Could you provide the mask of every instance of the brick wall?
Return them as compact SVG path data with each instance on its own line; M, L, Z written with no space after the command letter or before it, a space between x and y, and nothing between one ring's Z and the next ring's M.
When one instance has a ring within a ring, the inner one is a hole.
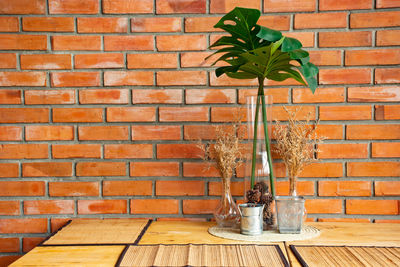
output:
M0 265L11 261L34 246L68 219L78 217L160 217L211 218L210 214L217 203L220 190L218 174L214 169L205 170L197 148L190 138L212 139L214 135L212 126L232 119L233 111L243 103L245 94L255 93L256 81L246 81L215 77L209 62L202 61L211 51L206 48L222 34L212 27L224 13L239 5L263 10L261 25L284 31L285 35L299 38L311 55L311 60L320 67L319 88L313 97L308 90L289 80L283 83L269 82L266 93L274 95L274 118L285 120L283 105L303 106L303 110L321 120L320 133L327 137L318 156L321 161L308 167L302 174L299 185L299 193L307 196L306 204L310 220L325 221L399 222L400 158L400 2L396 0L355 0L349 1L327 0L246 0L0 0L0 160ZM289 190L283 164L277 161L276 168L278 193L283 194ZM234 180L233 194L239 198L242 194L240 172Z

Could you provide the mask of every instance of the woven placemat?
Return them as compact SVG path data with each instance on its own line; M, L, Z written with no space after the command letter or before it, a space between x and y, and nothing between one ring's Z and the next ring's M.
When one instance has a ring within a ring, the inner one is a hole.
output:
M400 247L379 247L357 246L314 246L294 245L290 245L290 248L293 252L303 267L315 267L350 266L381 267L400 266Z
M152 266L216 266L220 267L247 266L289 266L287 261L278 245L212 245L206 244L200 245L188 244L186 245L134 245L129 247L121 257L118 266L124 267L133 266L143 267Z
M316 228L311 226L304 226L300 234L281 234L276 230L271 230L263 231L263 234L254 236L240 234L240 229L224 228L213 226L208 229L209 233L215 236L224 238L228 239L244 241L255 242L278 242L291 241L311 239L320 235L320 231Z

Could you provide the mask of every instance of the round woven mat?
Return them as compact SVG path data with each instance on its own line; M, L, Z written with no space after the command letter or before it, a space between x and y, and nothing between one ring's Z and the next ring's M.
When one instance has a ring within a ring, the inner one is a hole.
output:
M292 241L310 239L316 237L320 235L320 230L314 227L310 226L304 226L300 234L280 234L277 230L273 230L263 231L263 234L255 236L251 236L240 234L240 229L222 228L217 226L213 226L208 229L209 233L215 236L224 238L229 239L244 241L257 242L275 242Z

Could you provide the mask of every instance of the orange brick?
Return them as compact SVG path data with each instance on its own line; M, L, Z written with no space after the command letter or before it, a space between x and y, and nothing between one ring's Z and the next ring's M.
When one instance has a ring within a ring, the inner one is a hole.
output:
M342 143L340 144L319 144L318 147L317 157L321 159L334 158L332 159L339 158L368 158L368 144L346 144Z
M264 90L264 94L272 97L272 103L288 103L289 95L289 89L287 88L268 88ZM240 89L239 92L239 96L238 98L239 104L246 104L246 98L249 96L256 96L257 94L257 89Z
M83 2L79 0L49 0L49 13L52 14L97 14L99 11L99 2L96 0L85 0L85 2Z
M310 56L310 61L316 65L321 66L337 65L341 65L342 59L341 61L342 56L340 55L342 55L341 51L337 50L322 50L320 51L308 51Z
M185 32L213 32L222 31L222 30L212 27L222 18L220 17L187 17L189 18L185 18Z
M18 32L19 30L19 21L17 17L1 17L0 20L0 31L3 32Z
M132 130L132 140L181 140L181 127L179 126L172 125L168 126L158 125L140 125L136 126L131 126Z
M105 53L103 54L79 54L75 55L74 59L75 61L75 68L79 69L84 68L123 68L124 66L124 58L123 54L117 53Z
M204 155L204 151L195 144L157 144L157 157L158 159L169 158L200 158Z
M368 200L350 199L346 199L346 214L363 214L363 215L367 214L388 215L399 215L399 205L397 200Z
M131 199L130 206L131 204L131 214L178 214L179 212L179 200L171 199Z
M400 181L375 181L375 195L378 196L399 196L400 194Z
M106 109L107 117L107 121L110 122L144 122L155 121L155 111L156 111L154 107L110 107Z
M319 196L371 196L371 181L318 181L318 191Z
M316 117L315 108L312 106L303 106L302 105L301 110L298 111L297 116L298 119L306 120L308 118L312 120ZM287 113L282 106L278 106L274 107L273 105L272 110L273 111L269 111L272 113L272 120L277 120L281 121L288 120L288 115ZM295 107L287 107L288 109L294 111Z
M377 31L376 36L376 44L379 46L387 46L400 45L400 30L384 30L380 31Z
M72 175L72 163L70 162L32 162L30 163L22 163L22 173L23 177L49 177L53 176L60 177L67 177Z
M119 158L152 158L153 154L153 146L150 144L107 144L105 145L104 146L104 157L106 158L110 158L114 159Z
M370 120L372 117L372 113L371 108L372 107L363 105L364 106L320 106L320 120Z
M73 200L25 200L24 203L24 214L30 215L51 214L73 214L74 212L74 207L75 205Z
M132 18L131 21L131 31L134 32L180 32L182 29L182 25L181 20L180 18L160 17L150 17L148 18L138 17L136 18Z
M28 252L38 245L43 241L45 240L45 237L24 237L23 240L23 252Z
M350 28L360 28L383 27L391 27L400 26L400 11L388 11L386 12L361 13L354 13L350 14Z
M66 145L60 144L55 144L53 145L52 146L52 154L53 158L57 159L58 158L100 158L101 156L101 145L99 144L70 144Z
M317 222L343 222L360 223L370 223L370 221L369 219L357 218L318 218Z
M340 199L306 199L305 206L306 209L308 214L321 213L335 214L339 214L342 213L342 200Z
M375 109L375 119L378 120L383 120L400 119L400 105L390 105L386 106L376 106Z
M0 181L0 196L9 196L13 197L18 196L44 196L45 192L45 183L42 181Z
M0 215L20 215L20 202L18 201L0 201ZM2 251L2 239L0 239L0 251L5 252L7 251Z
M19 258L23 256L21 255L13 255L9 256L0 256L0 264L3 266L8 266L19 259Z
M185 125L184 128L184 139L187 140L203 140L216 139L216 126L214 125Z
M282 1L268 0L264 0L264 11L265 13L270 12L289 12L310 11L314 11L316 10L316 6L315 1L307 0L286 0Z
M187 89L185 93L185 102L188 104L201 104L205 103L210 104L225 103L223 104L230 103L235 103L236 101L236 90L230 89Z
M21 69L71 69L71 55L61 54L35 54L31 55L25 54L26 55L21 55L20 59Z
M0 68L4 68L9 69L13 68L14 70L16 67L16 54L12 53L0 53Z
M347 28L347 14L343 12L336 12L334 13L323 13L301 14L295 14L294 23L294 29L320 28Z
M25 104L31 105L44 104L74 104L75 102L75 91L73 90L39 90L41 91L35 90L27 90L29 91L25 91Z
M399 1L387 0L377 0L376 7L377 8L385 8L396 7L400 7L400 5Z
M372 32L363 31L361 32L323 32L319 33L319 47L346 47L367 46L371 46L372 42Z
M159 14L166 14L187 13L206 13L206 0L181 0L177 1L171 0L157 0L156 3L156 13Z
M28 31L49 32L74 32L74 17L22 17L22 27L23 31Z
M46 233L47 231L47 219L45 218L23 218L19 219L0 219L0 233L4 234L7 233L42 233Z
M348 101L351 102L395 102L400 101L400 93L398 87L373 87L369 88L363 87L349 87L348 90Z
M124 176L126 173L126 166L125 162L78 162L76 165L76 175L79 176Z
M87 35L85 36L79 35L81 36L72 35L74 36L64 35L66 36L60 35L56 35L58 36L52 36L51 41L53 50L66 51L78 50L89 51L93 51L100 50L101 48L101 37L99 36L91 36Z
M167 35L163 36L156 36L157 49L160 51L175 51L196 50L205 50L207 47L207 40L205 35Z
M104 200L78 200L78 214L122 214L127 212L127 201L125 200L111 199L108 199Z
M46 144L2 144L0 147L0 159L29 159L48 158L48 145Z
M400 49L375 49L371 50L356 50L346 51L345 58L345 64L349 66L360 65L395 65L400 64Z
M332 0L320 0L319 7L320 10L344 10L365 9L371 9L372 7L372 2L368 0L356 0L352 1L340 0L336 1Z
M319 72L319 84L350 84L367 83L371 83L371 70L366 68L352 69L346 69L343 68L339 69L321 69Z
M131 162L130 165L130 176L141 177L145 177L154 176L158 177L173 176L179 176L179 163L177 162L161 162L157 161L159 162Z
M99 108L53 108L53 122L102 122L103 120L103 110Z
M45 72L0 72L0 86L46 86L46 76Z
M7 0L1 0L0 3L0 14L45 14L46 7L46 3L45 0L23 0L13 1L11 2Z
M0 92L0 104L21 104L22 102L21 95L21 91L12 89L8 90L6 89L2 89Z
M301 43L302 43L303 47L312 47L314 46L315 34L314 32L287 32L283 34L285 35L284 36L298 39ZM279 81L278 84L280 83Z
M141 35L139 36L104 36L104 50L107 51L121 51L134 50L138 51L143 50L153 50L154 46L154 41L152 36L145 35Z
M312 181L298 181L297 184L297 193L300 195L314 195L314 182ZM287 181L278 181L280 182L276 182L276 194L279 195L289 195L289 182Z
M18 163L0 163L0 176L1 178L18 177L19 173L19 168Z
M160 71L156 73L157 77L157 85L160 86L165 86L186 85L206 85L207 79L207 77L206 72L202 71Z
M156 221L189 221L200 222L204 222L208 220L205 218L199 218L179 217L161 217L156 219L158 220Z
M153 0L103 0L102 3L102 9L104 13L108 14L112 13L113 14L120 14L149 13L153 13Z
M19 243L19 238L1 238L0 241L0 252L19 252L20 242Z
M396 142L385 142L383 143L372 143L372 157L400 157L400 142L394 143Z
M126 196L147 195L152 195L152 181L104 181L103 184L103 195L106 196Z
M100 86L100 73L96 72L58 72L56 73L52 73L50 74L51 82L51 86L54 87L79 87L96 86Z
M219 55L213 55L209 52L182 52L181 54L180 61L181 67L187 68L190 67L211 67L215 60L218 59ZM219 62L214 65L216 66L223 66L227 64L222 62L220 62ZM212 55L211 57L207 59L205 58L209 56Z
M210 13L227 13L233 9L238 6L246 8L249 8L260 9L260 1L254 0L243 1L237 0L225 0L221 1L217 0L211 0L210 3Z
M224 75L217 78L214 72L211 72L210 75L210 85L213 86L231 86L229 87L236 86L254 86L258 85L256 79L249 80L247 79L237 79L229 78L228 76Z
M156 181L156 195L161 196L199 196L204 195L205 187L204 181L183 181L179 180L181 181Z
M160 107L159 110L159 120L162 122L187 121L207 121L208 119L208 108L206 107Z
M389 220L381 219L383 220L377 219L376 220L375 218L374 223L400 223L400 220Z
M183 214L211 214L214 212L218 205L220 201L219 199L207 199L195 200L185 199L184 198L182 207L183 211Z
M286 15L276 15L272 16L268 15L269 16L261 16L258 21L257 24L270 28L272 28L276 30L289 30L290 26L290 16Z
M218 170L215 165L207 163L199 162L184 162L183 165L183 176L186 177L219 177L221 176Z
M25 131L25 136L26 140L33 141L41 141L48 140L52 141L57 140L73 140L74 138L74 127L72 126L35 126L31 125L33 126L26 126Z
M388 69L384 68L385 69L380 68L376 68L378 69L375 69L375 83L379 84L392 83L400 83L400 68L392 68Z
M216 195L217 196L221 196L222 192L222 182L209 182L208 189L208 195L212 196ZM231 182L231 184L230 189L233 196L243 196L244 194L244 186L243 182Z
M49 118L49 110L46 108L1 108L0 111L0 123L24 123L43 122L47 122L49 121L48 116Z
M234 107L212 107L211 110L211 121L214 122L231 122L235 121L239 117L241 117L242 121L246 121L247 119L247 111L244 109L242 109Z
M52 218L50 219L51 227L51 232L53 233L60 229L61 227L65 226L68 221L71 221L67 218Z
M15 141L22 140L22 128L17 126L0 126L0 141Z
M117 17L100 17L96 18L77 18L77 29L79 33L126 33L128 29L128 22L127 18Z
M400 125L392 124L380 125L374 124L376 125L347 125L346 135L346 139L357 139L364 140L379 139L383 140L388 139L400 139Z
M49 195L53 197L65 197L69 196L71 197L94 196L98 196L99 194L99 183L97 182L49 182Z
M343 173L343 168L342 163L338 163L334 162L330 163L329 162L325 162L323 163L313 163L305 167L303 171L300 173L299 177L332 177L330 178L337 177L342 177Z
M400 176L400 162L347 162L347 175L355 177L374 176Z
M80 104L127 104L129 101L129 90L125 89L84 89L86 90L81 90L79 93L79 100Z
M138 89L133 91L132 98L132 103L135 104L157 104L161 103L166 104L178 104L182 103L182 90L178 89L179 90L171 89L173 90L165 89Z
M127 57L127 65L129 69L146 68L177 68L177 64L178 60L177 54L167 53L160 53L152 54L154 53L150 54L128 54Z
M153 73L149 71L108 71L104 73L104 84L107 86L124 86L129 85L133 86L138 85L153 85Z
M314 95L308 88L294 88L293 91L293 103L325 103L344 102L345 98L344 89L343 87L333 87L331 88L319 88L315 91Z
M79 141L80 140L129 140L129 128L126 126L82 126L78 128Z

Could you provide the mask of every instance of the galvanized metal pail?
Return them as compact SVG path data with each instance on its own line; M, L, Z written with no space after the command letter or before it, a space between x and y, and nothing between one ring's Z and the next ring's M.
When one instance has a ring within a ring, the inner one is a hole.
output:
M248 235L258 235L262 234L263 230L263 213L264 205L258 204L244 203L246 204L240 204L239 207L241 215L241 219L240 230L241 234Z

